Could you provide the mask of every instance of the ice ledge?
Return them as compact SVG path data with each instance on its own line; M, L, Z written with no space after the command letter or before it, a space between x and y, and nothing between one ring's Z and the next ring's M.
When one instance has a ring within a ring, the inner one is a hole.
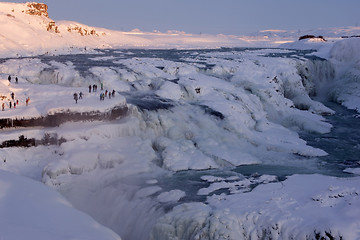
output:
M20 79L17 84L14 79L9 80L0 80L0 128L9 127L26 127L41 126L50 127L57 126L65 122L72 121L93 121L112 120L127 115L128 109L125 98L119 94L115 94L109 97L109 94L104 100L100 100L100 94L106 91L89 92L86 87L65 87L54 85L45 85L29 84ZM78 93L82 92L82 98L75 102L73 94ZM3 112L1 109L4 106Z

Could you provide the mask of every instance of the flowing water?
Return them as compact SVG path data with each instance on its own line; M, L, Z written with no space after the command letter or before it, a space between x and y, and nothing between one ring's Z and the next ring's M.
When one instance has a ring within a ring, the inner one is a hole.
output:
M336 103L326 102L325 104L330 108L337 112L333 115L326 117L327 121L333 125L331 132L324 134L302 133L301 137L307 141L309 145L325 150L328 154L327 156L321 157L319 159L321 167L324 171L323 174L339 176L343 177L352 176L352 174L348 174L342 170L349 168L354 168L359 167L360 163L360 120L359 116L355 111L347 109Z

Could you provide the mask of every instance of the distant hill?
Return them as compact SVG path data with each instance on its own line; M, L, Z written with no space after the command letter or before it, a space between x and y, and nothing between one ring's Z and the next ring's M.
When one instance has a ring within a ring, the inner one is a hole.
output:
M296 42L301 35L309 34L316 35L321 35L325 37L337 38L348 36L360 35L360 27L352 27L336 28L302 31L266 30L247 36L196 34L189 34L177 31L170 31L166 33L156 32L143 32L137 29L129 32L115 31L107 29L92 27L79 23L71 21L61 21L55 22L48 14L48 5L40 3L8 3L0 2L0 57L19 56L23 56L41 54L55 54L84 51L95 48L176 48L180 49L191 48L245 47L276 47L282 44Z
M45 4L33 3L8 3L0 2L0 56L9 56L39 54L48 52L55 53L79 50L86 48L134 47L139 48L196 48L230 46L250 46L251 44L244 41L239 38L221 35L208 35L204 34L193 35L175 31L164 33L155 32L151 33L146 33L136 30L129 32L114 31L106 29L92 27L72 21L62 21L56 22L50 18L47 11L49 7Z

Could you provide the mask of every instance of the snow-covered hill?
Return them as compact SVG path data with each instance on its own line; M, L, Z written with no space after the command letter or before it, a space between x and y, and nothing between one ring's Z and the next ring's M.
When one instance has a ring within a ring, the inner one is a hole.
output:
M249 36L218 35L198 34L189 34L177 31L170 31L166 33L156 32L142 32L136 29L130 32L115 31L101 28L91 27L80 23L68 21L63 21L55 22L48 16L46 4L30 3L8 3L0 2L0 56L19 56L49 53L55 54L73 52L80 52L90 48L201 48L236 47L273 47L285 43L296 42L299 36L307 34L323 35L326 38L339 38L342 36L351 36L360 34L360 27L351 27L302 31L265 30Z
M123 32L91 27L76 22L66 21L56 22L49 18L47 12L47 6L44 4L29 3L23 4L2 2L0 5L0 56L29 55L48 52L55 53L72 51L76 50L80 51L86 48L134 47L169 48L194 47L205 47L234 46L238 45L245 46L250 46L251 44L236 37L225 36L221 35L216 36L208 35L193 35L180 32L158 33L146 33L136 30L129 32Z

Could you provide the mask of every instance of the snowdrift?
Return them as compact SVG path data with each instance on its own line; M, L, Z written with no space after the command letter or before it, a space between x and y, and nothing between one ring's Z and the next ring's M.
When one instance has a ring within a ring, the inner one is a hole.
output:
M0 237L6 239L79 239L89 239L120 240L117 234L95 222L92 218L79 211L74 209L68 201L57 192L38 182L4 171L0 171L0 213L1 217L0 222Z

